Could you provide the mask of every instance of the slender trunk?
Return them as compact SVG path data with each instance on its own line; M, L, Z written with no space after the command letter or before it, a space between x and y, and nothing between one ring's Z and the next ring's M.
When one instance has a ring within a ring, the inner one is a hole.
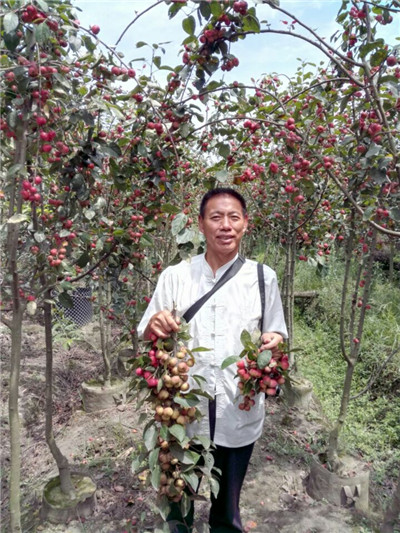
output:
M394 527L396 522L399 518L400 514L400 474L397 482L397 486L394 493L393 498L386 510L381 528L379 533L394 533Z
M105 320L105 306L109 306L108 297L108 292L105 278L101 272L98 287L98 294L100 313L99 311L100 331L100 335L101 349L104 366L104 386L108 388L111 384L111 368L108 351L109 349L109 331L110 325ZM103 289L106 285L106 290Z
M338 448L339 436L343 427L347 413L348 405L349 405L352 379L354 371L354 366L352 363L348 363L343 387L342 396L339 415L331 432L330 432L328 444L328 461L334 471L338 466Z
M45 293L44 305L45 338L46 348L46 416L45 427L46 441L57 465L59 473L61 490L65 494L71 499L76 499L75 490L71 479L70 466L66 457L61 452L56 443L53 432L53 419L52 415L53 407L53 350L52 327L52 321L51 298L50 289Z
M22 335L22 324L24 308L20 293L20 283L18 267L18 257L19 223L9 223L7 229L7 241L8 265L11 282L11 288L13 304L13 313L11 323L11 349L10 372L9 407L10 445L10 523L11 533L19 533L21 529L20 488L21 464L21 434L19 413L18 409ZM23 119L18 127L14 163L24 167L26 162L27 134L27 126L26 119ZM9 215L21 214L22 210L21 186L22 180L15 176L10 198Z
M15 304L14 305L11 334L11 359L9 405L10 445L10 524L12 533L21 532L20 490L21 460L21 442L20 421L18 409L21 352L22 332L22 317L23 315L20 303L16 309Z
M349 324L349 336L351 344L350 346L349 355L344 354L347 365L346 373L343 388L339 415L334 427L329 436L328 451L328 460L332 468L335 470L340 466L338 459L338 452L339 436L344 424L350 399L350 395L354 368L358 361L365 319L365 314L372 282L373 254L376 248L377 233L374 229L369 241L369 254L359 267L355 282L355 290L352 297L352 303ZM357 320L355 311L358 306L357 303L358 288L360 284L360 273L365 270L364 285L361 308ZM342 301L341 334L341 338L342 350L344 350L344 301ZM350 264L346 264L346 273L349 274L350 268ZM351 249L348 250L348 260L352 253ZM343 298L344 300L347 292L343 291ZM344 284L347 285L347 279ZM356 331L356 337L353 336Z

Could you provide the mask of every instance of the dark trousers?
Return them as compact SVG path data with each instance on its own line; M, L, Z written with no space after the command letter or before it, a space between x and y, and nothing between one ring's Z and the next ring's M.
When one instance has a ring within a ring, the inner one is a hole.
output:
M254 443L238 448L230 448L221 446L217 446L213 453L215 463L214 466L221 470L221 476L218 475L219 487L219 491L217 497L211 496L211 506L209 520L210 529L211 533L240 533L243 531L241 521L239 507L240 494L241 490L253 449ZM192 531L194 512L194 504L192 503L191 508L187 516L182 518L179 504L171 504L171 513L166 520L170 521L174 520L182 523L173 527L173 533L188 533ZM210 421L210 431L211 439L214 439L215 421L215 400L210 403L209 409Z

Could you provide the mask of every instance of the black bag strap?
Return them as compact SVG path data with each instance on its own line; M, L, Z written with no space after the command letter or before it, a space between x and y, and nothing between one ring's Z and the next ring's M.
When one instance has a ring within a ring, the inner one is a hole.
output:
M259 263L257 263L258 280L259 288L261 303L261 311L260 326L259 328L262 333L263 330L264 313L265 309L265 286L264 277L263 264Z
M239 271L245 262L245 258L240 255L236 260L221 277L211 290L204 295L198 300L184 313L183 317L187 323L189 322L206 301L220 288Z

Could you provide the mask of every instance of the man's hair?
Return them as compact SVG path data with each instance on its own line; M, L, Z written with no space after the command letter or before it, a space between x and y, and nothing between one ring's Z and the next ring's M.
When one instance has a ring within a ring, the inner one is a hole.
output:
M227 187L222 187L209 190L203 197L200 204L200 217L204 218L206 206L209 200L214 197L221 195L229 195L237 199L240 203L242 207L243 215L246 215L247 209L245 200L241 194L234 189Z

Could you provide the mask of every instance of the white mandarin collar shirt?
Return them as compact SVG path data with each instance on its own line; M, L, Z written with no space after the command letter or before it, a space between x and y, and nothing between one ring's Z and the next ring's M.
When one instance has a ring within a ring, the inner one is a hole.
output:
M191 375L201 375L205 380L204 389L217 399L216 423L214 441L218 445L234 448L244 446L253 442L261 435L264 418L264 394L255 397L256 403L250 411L243 411L238 408L239 403L237 382L235 378L236 364L221 371L221 365L225 358L232 355L239 355L243 348L240 339L241 332L245 329L250 332L258 328L261 316L261 307L256 262L247 259L238 273L211 296L190 321L190 333L192 338L188 348L207 347L209 351L195 353L195 364L191 369ZM217 270L215 277L203 254L170 267L162 272L150 303L138 327L139 336L142 336L149 320L154 314L164 309L172 310L175 306L178 316L183 316L186 310L202 296L212 289L215 284L236 259L234 259ZM263 332L274 331L287 338L287 333L279 290L275 272L263 264L265 287L265 302ZM198 434L209 436L208 401L202 397L198 408L204 416L201 421L190 424L187 429L189 437ZM192 381L193 386L198 386Z

